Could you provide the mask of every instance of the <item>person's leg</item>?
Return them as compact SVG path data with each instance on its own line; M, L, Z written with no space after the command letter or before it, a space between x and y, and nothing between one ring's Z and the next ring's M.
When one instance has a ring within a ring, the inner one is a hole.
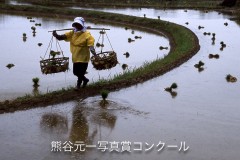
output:
M88 63L83 63L82 66L82 74L81 72L83 83L83 87L82 85L83 88L86 87L86 86L89 81L89 79L85 77L86 72L88 67Z
M82 77L80 77L81 73L80 74L81 67L81 63L73 63L73 74L78 77L77 84L76 88L79 89L80 89L80 88L82 81Z
M79 63L74 63L73 72L73 74L77 76L78 77L77 86L76 88L79 89L83 81L83 88L86 87L86 86L89 81L89 79L85 77L86 71L88 67L88 63L84 63L78 62Z

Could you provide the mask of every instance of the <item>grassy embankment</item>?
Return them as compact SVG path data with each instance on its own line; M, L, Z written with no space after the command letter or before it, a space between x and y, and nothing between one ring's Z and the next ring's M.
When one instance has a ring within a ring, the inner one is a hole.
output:
M149 8L170 9L191 9L210 10L214 10L228 14L231 14L236 16L232 19L235 20L239 25L240 23L240 1L237 1L237 2L235 6L230 8L228 7L224 7L220 5L223 1L224 0L171 0L173 1L165 0L160 1L158 0L127 0L129 1L123 0L106 0L102 1L98 0L90 0L86 1L76 0L75 2L71 1L63 0L49 0L45 1L25 0L17 0L20 2L25 2L30 3L34 5L51 6L68 7L66 6L72 7L70 6L87 7L97 8L101 7L108 8L106 7L115 8L124 8L128 7L135 8Z
M171 0L173 1L165 0L160 1L158 0L127 0L129 1L123 0L107 0L101 1L97 0L79 1L72 2L74 1L60 0L54 0L42 1L26 0L22 0L22 2L28 2L33 4L42 5L63 6L71 6L76 5L74 6L91 7L136 7L141 8L139 7L162 8L189 8L193 9L193 8L197 9L204 8L213 8L220 7L219 4L223 1L221 0L198 0L200 1L192 0Z
M11 112L17 110L21 110L38 106L44 106L64 102L75 99L83 98L99 94L102 89L113 91L119 89L140 83L163 74L177 67L192 57L200 49L198 39L194 33L185 27L172 23L160 20L136 17L118 14L114 14L94 11L76 10L69 9L29 6L22 6L0 5L1 12L11 12L28 14L34 13L39 15L43 15L47 13L64 16L72 18L80 15L89 19L90 17L94 22L108 23L112 23L131 27L148 26L144 29L157 34L164 34L170 40L171 49L168 55L163 59L157 59L151 62L146 63L142 66L136 69L115 76L111 79L107 80L101 80L88 86L87 88L83 89L79 92L74 91L73 88L63 89L58 91L54 91L50 93L36 95L36 96L29 95L8 101L0 102L0 112ZM147 53L138 53L142 55Z

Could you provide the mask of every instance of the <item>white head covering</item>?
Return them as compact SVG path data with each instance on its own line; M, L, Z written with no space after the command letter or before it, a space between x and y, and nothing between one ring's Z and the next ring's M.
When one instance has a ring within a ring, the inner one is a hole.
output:
M73 21L72 26L75 22L76 23L80 24L83 28L82 30L79 30L83 32L86 31L85 22L84 18L80 17L76 17L74 20L74 23ZM75 27L74 31L77 32L78 30L77 31Z

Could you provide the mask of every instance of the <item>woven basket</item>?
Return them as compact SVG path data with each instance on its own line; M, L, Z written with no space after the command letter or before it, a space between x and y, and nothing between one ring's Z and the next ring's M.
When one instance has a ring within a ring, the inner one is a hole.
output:
M54 73L63 72L67 71L69 68L69 57L62 57L60 58L54 58L42 60L41 59L40 64L41 70L43 74L50 74Z
M102 52L98 53L96 57L94 56L91 57L91 61L95 69L99 70L110 69L116 66L117 63L118 65L117 57L116 53L113 51L104 51L106 52Z

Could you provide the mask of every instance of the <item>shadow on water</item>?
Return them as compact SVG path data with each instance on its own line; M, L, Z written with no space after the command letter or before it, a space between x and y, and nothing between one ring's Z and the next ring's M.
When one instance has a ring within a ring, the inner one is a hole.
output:
M48 134L55 133L67 133L68 131L68 122L67 117L64 116L59 114L60 113L45 113L47 114L43 114L41 118L40 125L41 128L43 132L50 133Z

